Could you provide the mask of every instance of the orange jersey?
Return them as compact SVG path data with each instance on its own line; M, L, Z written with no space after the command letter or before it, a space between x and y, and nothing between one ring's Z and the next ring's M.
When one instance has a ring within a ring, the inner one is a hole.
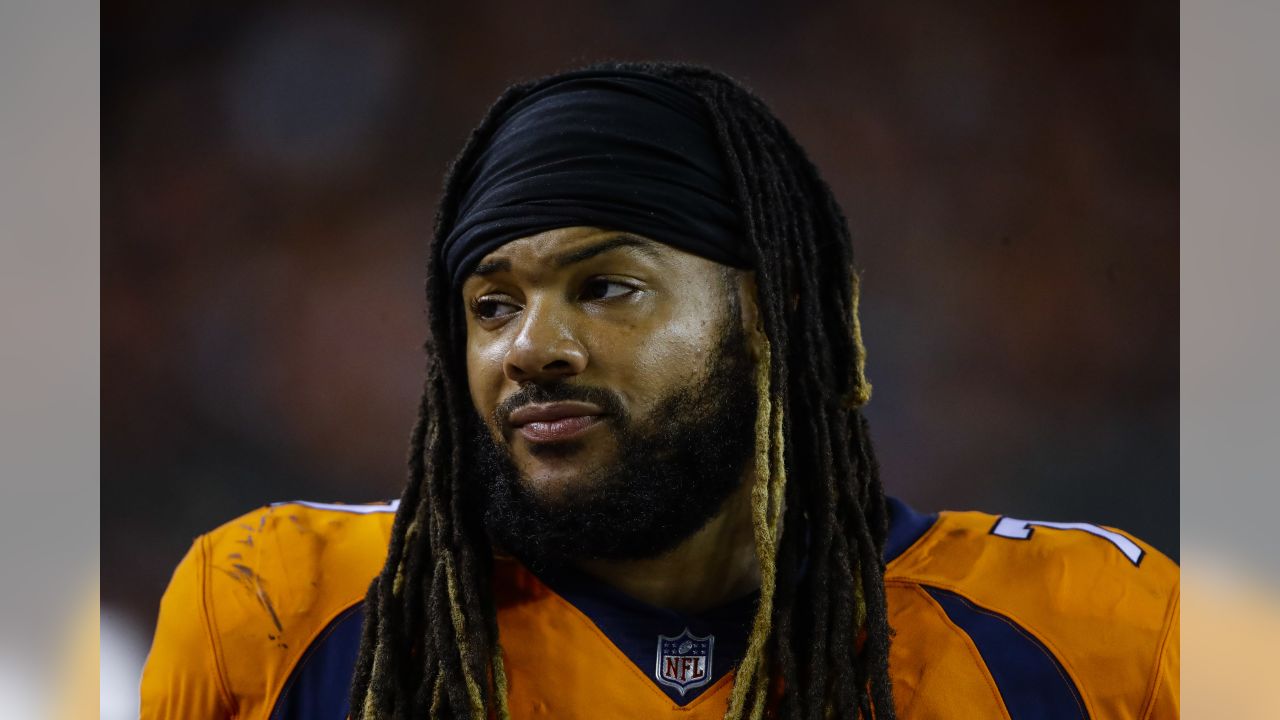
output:
M1169 559L1129 535L1095 525L1032 522L974 512L919 514L890 499L892 523L886 550L886 590L893 629L890 669L899 718L1025 718L1162 719L1178 717L1178 568ZM141 685L143 720L346 718L348 687L359 644L364 593L383 562L396 504L359 506L283 503L262 508L199 538L178 568L162 602L158 626ZM675 718L707 720L723 717L754 609L753 595L697 617L650 607L576 573L537 577L515 560L499 559L493 580L513 718Z

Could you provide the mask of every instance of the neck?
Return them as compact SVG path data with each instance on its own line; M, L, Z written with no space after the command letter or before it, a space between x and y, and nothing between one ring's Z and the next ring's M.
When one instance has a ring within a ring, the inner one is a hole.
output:
M654 558L630 561L585 560L577 564L581 570L632 597L654 606L686 613L698 613L718 606L756 590L760 584L760 574L754 543L750 499L752 479L749 475L707 525L669 552Z

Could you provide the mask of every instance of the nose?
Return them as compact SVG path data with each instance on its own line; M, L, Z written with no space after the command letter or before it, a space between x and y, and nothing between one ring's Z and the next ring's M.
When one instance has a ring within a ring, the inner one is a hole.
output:
M531 306L522 313L523 323L518 334L507 351L503 365L505 375L512 381L522 384L531 382L540 383L566 379L584 371L588 363L588 354L584 346L577 339L567 318L560 317L552 309Z

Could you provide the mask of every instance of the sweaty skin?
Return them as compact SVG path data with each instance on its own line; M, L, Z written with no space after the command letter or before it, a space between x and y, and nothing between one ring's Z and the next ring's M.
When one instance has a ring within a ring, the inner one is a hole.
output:
M467 330L467 371L472 402L496 441L507 448L528 489L553 502L572 502L574 491L590 480L589 470L614 460L618 448L597 408L575 404L556 407L523 406L502 423L495 410L524 385L563 382L611 390L635 423L659 423L651 413L668 393L702 379L730 303L725 296L725 267L650 240L595 228L575 227L548 231L508 243L486 256L461 287ZM689 612L707 609L744 595L760 585L750 517L749 492L754 470L749 464L739 488L707 526L660 557L624 562L581 561L580 568L635 598L660 607ZM734 272L733 287L739 294L740 322L753 333L756 313L750 273Z

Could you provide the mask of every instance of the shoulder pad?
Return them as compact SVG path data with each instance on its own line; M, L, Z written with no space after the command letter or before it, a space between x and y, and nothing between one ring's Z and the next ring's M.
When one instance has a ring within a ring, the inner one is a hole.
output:
M197 541L204 546L207 612L217 650L223 658L228 684L238 696L271 698L279 688L262 687L264 680L283 678L314 639L339 616L363 600L370 583L382 568L397 503L350 505L297 502L275 503L258 509L217 528ZM276 667L281 672L265 672Z
M887 565L886 586L911 585L926 589L953 623L963 626L966 614L1001 620L1032 638L1054 655L1079 688L1096 717L1128 717L1147 702L1171 652L1166 646L1177 624L1179 577L1178 565L1149 545L1117 529L1090 524L1031 521L977 512L941 512L934 523Z

